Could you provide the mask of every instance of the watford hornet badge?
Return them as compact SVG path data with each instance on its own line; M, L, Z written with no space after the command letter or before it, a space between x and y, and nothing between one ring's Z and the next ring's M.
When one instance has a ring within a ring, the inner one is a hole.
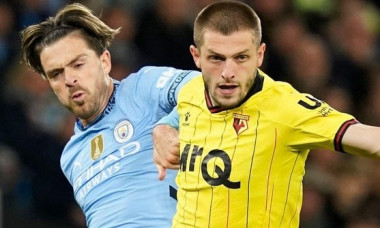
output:
M249 116L247 115L243 115L235 113L233 115L234 120L233 122L233 126L237 134L238 135L239 135L243 132L248 129L248 124Z

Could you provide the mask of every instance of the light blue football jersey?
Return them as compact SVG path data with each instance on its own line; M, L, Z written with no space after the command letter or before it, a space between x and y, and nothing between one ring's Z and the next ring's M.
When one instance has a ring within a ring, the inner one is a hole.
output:
M86 217L88 227L95 228L117 227L170 228L176 205L176 188L175 181L176 171L168 170L165 180L159 182L157 169L153 161L152 129L156 122L172 110L176 104L176 98L181 86L193 77L200 74L200 72L179 70L167 67L144 67L139 71L130 75L120 82L114 80L115 88L107 106L102 115L85 129L77 122L74 128L75 133L65 147L61 157L61 167L65 175L73 187L74 195Z

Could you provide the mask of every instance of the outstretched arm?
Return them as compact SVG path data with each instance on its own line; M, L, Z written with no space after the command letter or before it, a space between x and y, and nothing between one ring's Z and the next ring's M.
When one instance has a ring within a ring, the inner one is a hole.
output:
M380 127L376 127L362 124L358 123L350 126L345 133L342 139L342 145L344 150L349 153L363 156L376 158L380 159Z

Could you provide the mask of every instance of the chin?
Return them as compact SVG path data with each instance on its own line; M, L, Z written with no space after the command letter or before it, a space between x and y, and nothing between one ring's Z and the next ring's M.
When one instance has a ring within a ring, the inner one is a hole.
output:
M231 103L232 102L223 102L219 103L219 106L224 109L231 109L237 107L239 103L235 102Z
M240 100L241 99L236 99L235 97L235 99L231 97L231 98L222 99L217 102L220 107L224 109L231 109L236 107L241 103L242 99Z

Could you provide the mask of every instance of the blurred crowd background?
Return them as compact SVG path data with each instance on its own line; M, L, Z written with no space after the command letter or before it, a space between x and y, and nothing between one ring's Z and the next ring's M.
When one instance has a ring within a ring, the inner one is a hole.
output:
M36 227L41 228L85 227L83 215L74 201L71 187L61 172L59 161L62 148L73 133L74 117L60 105L46 82L20 62L20 44L19 31L28 25L37 23L54 14L62 6L73 1L59 0L0 0L0 206L0 228ZM328 103L336 109L353 114L360 122L380 126L380 3L376 0L244 0L254 8L262 19L263 31L263 42L267 43L267 49L262 69L275 79L292 83L299 91L309 93ZM89 7L110 26L123 28L111 47L113 65L111 76L119 80L145 65L163 65L186 69L196 69L188 50L192 40L192 23L199 10L214 0L88 0L79 2ZM380 161L323 150L314 150L309 155L304 182L304 201L301 214L301 228L371 228L380 227Z

